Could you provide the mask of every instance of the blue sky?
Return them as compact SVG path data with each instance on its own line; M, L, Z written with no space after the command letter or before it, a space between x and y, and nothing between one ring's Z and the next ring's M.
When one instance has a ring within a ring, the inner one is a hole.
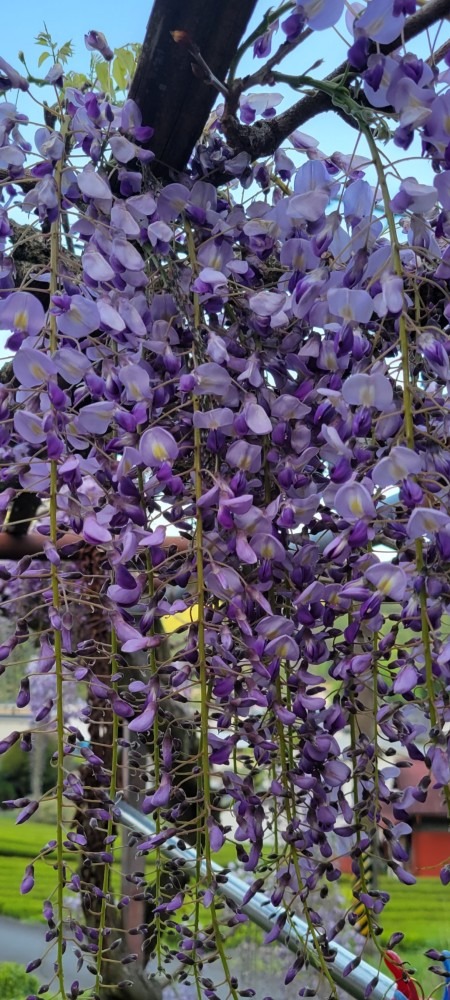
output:
M82 71L89 67L89 56L84 44L84 33L92 29L101 30L107 35L109 43L113 48L129 42L142 41L151 8L151 0L135 0L122 4L112 4L110 0L75 0L75 4L62 0L46 0L42 3L31 0L21 0L20 4L4 3L0 19L1 27L0 55L17 67L17 54L20 49L24 51L31 68L35 70L40 49L34 44L34 39L43 28L44 20L53 38L61 44L70 39L74 42L76 53L73 67Z

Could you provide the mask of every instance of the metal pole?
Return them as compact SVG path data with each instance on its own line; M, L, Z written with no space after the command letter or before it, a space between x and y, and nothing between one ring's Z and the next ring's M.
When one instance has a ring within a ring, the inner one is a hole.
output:
M364 960L344 978L343 971L355 957L349 950L336 943L334 946L336 954L333 962L327 965L334 982L357 1000L364 1000L365 991L369 983L378 975L378 981L370 995L370 1000L395 1000L395 984L385 975L377 970ZM271 931L278 917L285 917L286 912L282 906L274 907L269 897L258 891L246 904L242 905L242 901L248 890L248 885L233 873L224 873L220 866L212 864L214 875L224 876L224 880L217 883L217 892L233 900L252 921L266 931ZM308 928L305 921L290 913L277 939L296 955L301 945L307 948L309 961L317 968L318 960L314 950L306 943L308 939ZM120 815L120 822L137 832L148 836L156 833L156 826L152 819L140 813L122 800L117 805ZM170 858L176 858L184 863L184 871L196 871L197 857L195 849L180 846L180 838L171 837L161 845L161 851ZM206 861L201 861L199 870L203 876L207 874Z

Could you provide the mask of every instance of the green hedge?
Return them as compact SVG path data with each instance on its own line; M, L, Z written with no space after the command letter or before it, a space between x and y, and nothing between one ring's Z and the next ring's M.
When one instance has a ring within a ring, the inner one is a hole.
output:
M0 963L0 1000L23 1000L30 994L37 993L40 985L38 979L33 975L27 974L22 966L11 962Z
M0 757L0 805L5 800L29 795L31 784L32 753L23 752L20 748L20 744L16 742L6 753ZM51 757L55 749L55 742L52 738L48 743L46 758L46 763L43 776L43 787L44 793L55 786L55 769L51 764ZM45 735L41 734L37 738L43 739Z

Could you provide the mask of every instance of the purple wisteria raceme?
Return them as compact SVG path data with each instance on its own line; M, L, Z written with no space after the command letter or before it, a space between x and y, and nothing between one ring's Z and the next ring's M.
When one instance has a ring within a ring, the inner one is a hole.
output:
M403 838L417 832L407 821L431 782L444 793L448 778L450 463L448 454L449 234L448 68L436 48L432 60L398 43L415 7L413 0L374 0L350 6L345 28L343 0L306 0L264 20L255 48L262 59L273 44L277 60L301 38L306 61L310 32L336 28L351 44L351 69L318 95L367 137L368 153L338 151L297 130L274 151L272 137L292 116L278 118L277 67L260 65L246 92L235 76L231 95L241 119L232 142L228 109L215 110L189 162L166 182L145 167L152 130L132 99L120 104L112 65L110 94L96 82L62 88L52 118L21 135L26 120L11 100L0 105L0 323L13 356L0 383L0 514L8 530L0 532L3 626L0 673L32 656L13 696L19 711L32 707L33 729L3 738L0 751L31 752L39 726L50 733L58 721L57 799L75 807L75 824L62 845L73 854L68 890L85 910L71 925L81 960L90 955L101 978L132 962L121 918L131 900L122 896L109 934L109 874L126 775L142 790L144 811L156 819L158 833L133 845L140 853L159 848L172 836L213 853L225 845L249 877L249 894L261 888L309 920L326 968L330 956L325 895L340 878L343 853L357 878L365 855L380 849L399 880L414 882ZM208 906L221 932L243 918L215 905L220 879L184 886L172 858L165 873L161 856L159 900L154 865L129 874L134 915L145 901L158 915L155 935L183 964L205 960L213 940L200 914ZM424 776L404 793L393 787L392 752L402 765L420 762ZM421 149L420 170L396 157L395 172L387 167L390 134L398 148ZM368 886L364 895L374 937L388 896ZM66 926L56 904L44 906L49 935L62 941ZM31 818L40 803L34 798L8 800L21 823ZM72 714L62 710L59 682L84 696ZM88 32L87 46L110 61L113 54L101 32ZM37 503L36 529L21 537L30 492ZM295 967L297 993L309 991L312 972ZM135 922L153 941L153 924L143 910ZM299 97L302 114L312 100L312 80ZM171 922L169 937L161 937L166 916L184 908ZM33 227L22 236L19 202ZM216 988L195 973L206 997ZM272 151L255 156L260 136ZM26 871L23 892L32 889L33 871ZM134 48L116 53L131 65ZM56 66L48 78L60 87ZM93 57L101 80L110 79Z

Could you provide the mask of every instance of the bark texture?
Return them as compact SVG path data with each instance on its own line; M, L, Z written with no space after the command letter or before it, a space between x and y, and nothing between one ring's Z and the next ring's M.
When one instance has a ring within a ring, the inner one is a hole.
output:
M256 4L256 0L228 0L224 3L211 0L155 0L148 24L141 54L129 95L140 106L144 124L152 126L155 132L150 144L155 154L154 172L158 176L175 175L186 166L195 143L199 139L217 95L216 89L193 71L193 59L186 46L173 40L171 31L184 31L199 49L213 74L220 80L224 80Z

